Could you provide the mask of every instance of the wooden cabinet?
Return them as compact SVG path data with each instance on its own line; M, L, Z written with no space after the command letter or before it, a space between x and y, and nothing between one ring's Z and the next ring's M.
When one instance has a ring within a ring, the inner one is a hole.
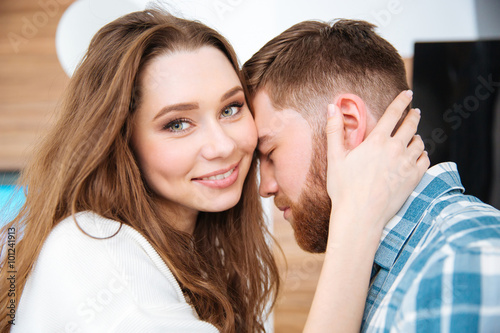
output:
M2 33L0 37L0 171L18 170L24 166L27 158L33 146L47 130L54 118L54 113L58 101L68 81L67 77L58 62L55 46L55 36L57 25L61 16L71 1L65 0L31 0L13 1L0 1L0 29Z

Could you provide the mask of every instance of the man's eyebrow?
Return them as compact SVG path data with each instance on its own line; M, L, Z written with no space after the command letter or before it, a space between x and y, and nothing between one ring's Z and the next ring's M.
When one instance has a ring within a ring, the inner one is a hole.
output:
M268 134L267 134L260 136L258 139L258 148L267 143L272 139L272 136Z
M243 91L243 88L240 86L236 86L234 87L228 91L221 97L220 101L222 102L238 93L238 92Z
M170 105L163 108L157 113L153 120L155 120L169 112L174 111L185 111L197 109L199 108L199 104L197 103L178 103L176 104Z

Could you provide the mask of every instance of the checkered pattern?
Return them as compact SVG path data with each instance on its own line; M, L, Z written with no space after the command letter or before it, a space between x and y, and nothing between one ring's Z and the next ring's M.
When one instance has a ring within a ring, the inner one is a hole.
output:
M388 224L384 230L381 243L376 254L371 284L363 318L362 332L429 332L500 332L500 211L471 196L464 195L455 163L443 163L430 168L420 183L400 211Z

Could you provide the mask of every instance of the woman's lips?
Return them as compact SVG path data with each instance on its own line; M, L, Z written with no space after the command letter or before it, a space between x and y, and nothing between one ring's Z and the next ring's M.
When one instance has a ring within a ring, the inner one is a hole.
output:
M221 189L226 188L230 186L235 183L238 178L239 172L239 162L233 166L223 170L221 170L192 179L192 181L196 182L202 185L213 188Z

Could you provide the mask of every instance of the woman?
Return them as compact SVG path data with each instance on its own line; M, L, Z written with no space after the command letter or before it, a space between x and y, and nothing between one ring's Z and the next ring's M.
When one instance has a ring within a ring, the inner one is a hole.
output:
M274 303L279 285L278 270L267 241L270 237L263 220L257 189L255 150L257 138L252 116L246 104L245 92L234 51L221 35L199 23L180 19L154 10L128 14L102 28L93 39L85 58L72 78L63 103L60 119L24 172L24 184L28 187L26 203L17 217L4 230L5 235L16 232L14 273L8 271L9 258L5 255L1 275L1 326L14 332L36 331L149 332L262 332L266 306ZM351 235L347 217L339 216L334 227ZM367 223L391 213L371 211ZM402 187L408 195L417 182L416 177ZM349 166L338 161L336 168Z

